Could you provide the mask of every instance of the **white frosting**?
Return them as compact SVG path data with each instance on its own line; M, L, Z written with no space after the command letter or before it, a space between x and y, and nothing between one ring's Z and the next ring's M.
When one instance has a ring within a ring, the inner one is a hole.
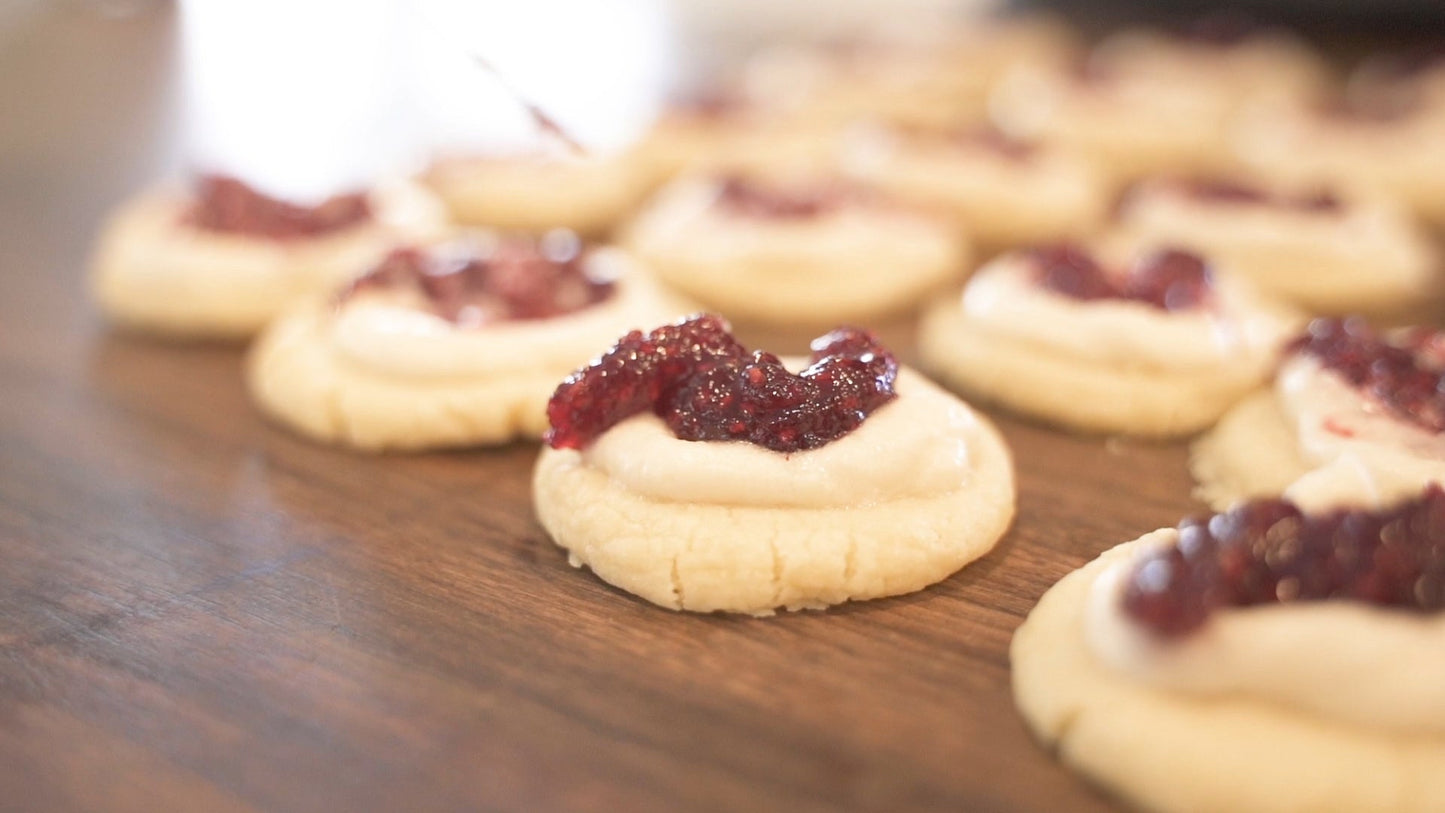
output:
M1240 695L1354 725L1433 735L1445 734L1445 614L1424 615L1344 601L1273 605L1218 611L1197 631L1177 640L1157 637L1123 613L1121 595L1135 559L1123 556L1095 580L1085 609L1084 632L1088 646L1102 662L1139 682L1166 689L1210 695ZM1176 542L1176 530L1164 528L1139 539L1136 555Z
M1276 398L1295 431L1301 457L1322 467L1290 487L1290 497L1317 503L1329 502L1327 497L1354 504L1378 505L1409 492L1416 492L1428 482L1445 482L1445 435L1437 434L1385 411L1310 354L1295 354L1282 365L1275 385Z
M651 414L634 415L607 431L582 453L586 464L601 470L633 492L658 500L740 506L782 506L812 508L866 504L907 497L928 497L959 489L968 482L973 470L969 448L981 430L978 416L964 404L911 371L902 369L897 384L898 398L872 412L858 428L841 438L816 449L786 454L741 441L699 442L678 440L662 420Z
M1051 352L1093 362L1179 371L1256 362L1274 350L1292 327L1295 319L1258 302L1246 288L1221 276L1215 279L1215 304L1210 307L1171 312L1143 303L1118 300L1081 301L1044 289L1035 283L1033 263L1027 254L1013 254L994 261L976 273L963 293L962 306L966 318L979 328L995 334L1047 347Z
M559 377L605 349L606 345L630 329L650 329L674 315L619 251L601 249L588 262L612 266L607 275L618 276L613 294L603 301L573 313L551 319L507 321L474 328L463 328L430 312L404 295L383 291L358 294L341 305L331 322L329 338L338 356L383 374L412 377L446 377L496 375L513 371L543 368L559 369Z
M1166 183L1143 186L1122 214L1123 228L1149 244L1173 244L1198 250L1249 276L1257 285L1314 303L1342 299L1359 308L1360 296L1378 289L1394 299L1428 284L1434 273L1436 258L1423 233L1396 207L1383 199L1355 196L1344 198L1338 210L1316 211L1259 203L1198 200Z

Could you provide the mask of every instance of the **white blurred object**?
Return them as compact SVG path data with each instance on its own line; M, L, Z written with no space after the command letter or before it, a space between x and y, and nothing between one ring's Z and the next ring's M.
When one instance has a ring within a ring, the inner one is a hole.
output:
M633 140L655 109L667 60L661 0L531 0L527 2L444 0L256 0L243 4L186 0L181 7L189 157L195 169L233 174L268 193L303 202L366 185L382 174L417 165L437 149L468 152L528 152L548 145L517 95L546 112L589 148L602 151ZM505 83L476 63L480 56L505 76Z

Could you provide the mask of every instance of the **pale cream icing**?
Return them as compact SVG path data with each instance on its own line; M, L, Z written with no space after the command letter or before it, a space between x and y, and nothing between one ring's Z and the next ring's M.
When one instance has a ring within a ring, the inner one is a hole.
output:
M1429 482L1445 482L1445 437L1397 417L1368 399L1336 373L1308 354L1296 354L1282 365L1275 383L1276 397L1296 436L1301 456L1321 467L1290 487L1289 496L1324 503L1326 496L1351 504L1374 506L1419 489Z
M585 464L604 472L632 492L659 500L732 506L817 508L861 505L902 498L929 497L965 487L973 474L971 447L987 429L970 407L906 368L899 373L896 399L875 410L851 433L819 448L786 454L742 441L687 441L676 438L661 419L649 413L632 416L606 432L582 453ZM802 361L788 360L795 370Z
M613 294L599 304L553 319L504 321L473 328L460 327L429 311L405 295L387 291L369 292L352 297L340 306L330 322L329 340L338 356L383 374L410 377L470 377L503 374L517 370L556 369L559 377L607 348L608 344L630 329L650 329L682 313L680 308L672 306L639 276L622 253L602 248L587 261L607 268L602 275L617 277Z
M1445 730L1445 614L1423 615L1353 602L1305 602L1218 611L1202 628L1179 640L1160 638L1129 619L1122 609L1122 591L1136 559L1125 556L1101 573L1092 586L1085 609L1084 632L1089 649L1106 665L1143 684L1207 696L1242 696L1352 725L1436 736ZM1176 529L1155 530L1139 540L1136 555L1176 542Z
M1261 301L1246 287L1222 275L1215 279L1217 303L1212 307L1170 312L1143 303L1109 300L1083 302L1043 289L1034 282L1032 261L1024 253L999 258L975 274L963 293L962 311L972 324L991 333L1043 346L1060 355L1098 363L1179 371L1228 365L1256 366L1276 349L1297 323L1295 317Z

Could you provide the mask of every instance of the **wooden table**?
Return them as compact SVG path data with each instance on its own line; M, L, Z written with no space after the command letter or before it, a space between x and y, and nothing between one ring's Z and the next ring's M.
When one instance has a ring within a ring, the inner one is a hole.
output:
M762 620L672 613L638 601L569 566L531 517L528 478L537 447L374 458L307 444L259 421L240 384L240 348L168 345L110 333L87 301L82 276L88 248L104 210L174 161L167 9L111 21L67 7L0 52L0 464L0 810L933 810L1104 810L1113 807L1031 741L1011 704L1007 648L1012 632L1048 585L1105 548L1192 511L1184 448L1078 439L1000 417L1017 459L1021 500L1017 524L991 556L917 595Z

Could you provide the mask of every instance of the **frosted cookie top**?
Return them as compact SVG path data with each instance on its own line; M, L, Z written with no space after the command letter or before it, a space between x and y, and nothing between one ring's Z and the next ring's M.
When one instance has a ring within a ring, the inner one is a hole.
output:
M596 253L571 231L556 230L540 236L474 234L424 248L412 247L395 250L381 264L351 284L340 296L340 306L359 297L385 295L397 302L403 300L462 327L476 327L502 321L557 318L599 303L613 294L615 271L598 262Z
M309 207L265 195L237 178L218 174L202 174L196 180L193 195L182 215L182 223L201 230L234 235L283 240L317 237L370 221L373 216L372 207L365 192L351 192L335 195Z
M1105 664L1145 684L1205 695L1243 695L1368 728L1437 734L1445 729L1445 692L1438 677L1445 665L1445 493L1434 485L1384 509L1335 508L1308 512L1292 502L1273 498L1245 502L1223 513L1186 519L1175 529L1159 530L1140 539L1132 556L1118 557L1094 582L1086 608L1084 631L1090 648Z
M899 363L868 331L843 327L815 340L809 366L797 375L789 371L778 357L762 351L749 352L733 337L727 322L716 316L700 315L644 333L636 330L626 335L607 353L560 384L547 407L551 427L545 439L554 448L584 448L627 417L650 411L662 418L677 437L684 440L741 440L782 453L824 446L861 425L873 411L893 400Z

